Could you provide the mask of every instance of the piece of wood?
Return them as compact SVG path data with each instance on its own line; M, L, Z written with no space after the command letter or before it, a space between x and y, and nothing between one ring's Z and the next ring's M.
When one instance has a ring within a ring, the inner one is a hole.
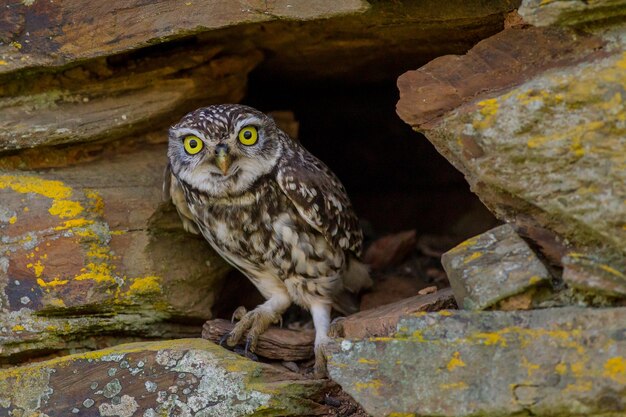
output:
M428 312L437 311L443 309L454 309L456 306L452 292L450 288L446 288L433 293L411 297L397 302L372 309L359 312L333 324L333 336L354 339L360 339L369 337L388 336L395 333L398 321L403 316L421 312Z
M277 359L285 361L297 361L309 359L313 356L314 352L313 346L315 337L315 332L311 330L298 331L276 327L271 327L259 336L258 344L255 353L260 356L270 359ZM206 322L203 327L202 338L219 343L223 336L234 328L235 324L223 319L214 319Z

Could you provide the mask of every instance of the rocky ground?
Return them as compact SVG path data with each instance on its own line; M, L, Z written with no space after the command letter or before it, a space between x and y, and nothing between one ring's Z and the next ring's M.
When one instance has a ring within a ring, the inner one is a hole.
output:
M240 416L244 415L413 416L622 416L626 414L626 38L626 1L408 1L111 1L98 5L77 1L12 1L1 5L0 16L0 416ZM255 356L246 357L239 346L231 352L216 343L232 325L228 319L237 305L256 306L260 297L246 279L228 267L202 239L185 232L171 204L160 199L167 126L198 106L223 102L244 102L274 113L277 122L335 169L350 191L366 233L365 261L371 265L375 285L360 297L361 312L335 321L327 351L329 380L311 377L313 331L308 314L294 307L285 315L284 326L264 333Z

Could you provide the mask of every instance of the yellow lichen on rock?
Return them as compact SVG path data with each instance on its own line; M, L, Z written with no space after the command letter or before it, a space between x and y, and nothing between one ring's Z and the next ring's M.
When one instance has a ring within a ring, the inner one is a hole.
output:
M447 364L446 367L448 371L452 371L457 368L460 367L465 367L466 365L460 357L460 353L457 351L458 352L454 352L453 356Z
M626 384L626 359L621 356L616 356L608 359L604 365L604 371L603 376L607 377L621 384Z

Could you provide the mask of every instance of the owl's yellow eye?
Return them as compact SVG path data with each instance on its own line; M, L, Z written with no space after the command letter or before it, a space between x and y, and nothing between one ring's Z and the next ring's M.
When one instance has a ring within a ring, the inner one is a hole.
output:
M184 143L183 141L185 151L190 155L194 155L201 151L203 147L203 142L197 137L192 135L184 137Z
M258 134L257 129L253 126L246 126L239 131L238 137L239 141L244 145L249 146L253 145L257 142L258 138Z

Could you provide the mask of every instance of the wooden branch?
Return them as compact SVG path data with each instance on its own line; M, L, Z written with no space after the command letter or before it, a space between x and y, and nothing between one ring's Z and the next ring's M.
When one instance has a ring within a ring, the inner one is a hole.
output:
M270 359L275 359L287 361L297 361L309 359L314 355L313 346L315 335L313 330L296 331L277 327L270 327L268 330L260 335L257 347L255 354ZM218 343L223 336L234 328L235 324L223 319L214 319L206 322L203 327L202 338Z

